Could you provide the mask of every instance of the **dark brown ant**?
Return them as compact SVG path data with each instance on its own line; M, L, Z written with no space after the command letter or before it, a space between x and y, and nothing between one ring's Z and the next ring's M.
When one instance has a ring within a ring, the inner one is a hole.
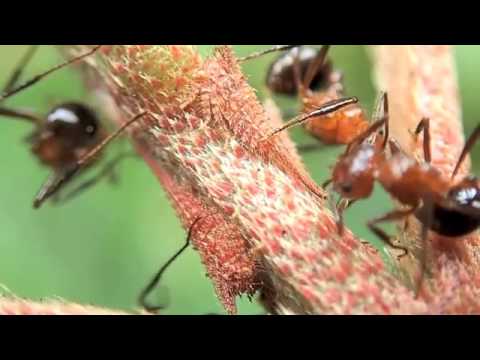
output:
M0 106L0 115L29 121L37 128L28 138L32 151L42 164L52 169L53 173L44 184L36 196L33 204L34 208L39 208L46 199L53 195L80 170L93 164L107 144L123 132L126 126L109 136L102 126L93 110L81 103L71 102L57 105L44 117L25 111ZM94 54L102 46L96 46L84 54L64 62L30 79L19 86L15 86L23 70L35 52L36 47L31 47L7 81L3 93L0 97L0 102L9 98L23 90L28 88L49 75L59 70ZM121 160L130 154L121 154L107 164L102 172L95 177L82 184L66 197L69 198L93 185L104 176L112 174L114 166ZM127 126L137 120L142 114L127 122Z
M280 55L271 65L268 71L266 79L266 85L273 93L293 96L298 95L300 99L303 113L309 113L325 103L344 97L344 89L341 73L333 69L332 63L327 57L329 46L325 45L319 50L308 47L294 47L284 54ZM369 122L361 107L357 103L327 115L317 116L300 121L290 121L277 131L282 131L297 125L303 124L306 131L326 145L338 145L349 144L356 137L365 131L369 126Z

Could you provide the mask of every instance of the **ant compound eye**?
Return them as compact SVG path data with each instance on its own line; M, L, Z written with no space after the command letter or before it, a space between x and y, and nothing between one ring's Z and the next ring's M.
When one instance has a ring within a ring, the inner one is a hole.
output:
M352 184L350 183L343 183L341 186L341 188L342 192L346 193L350 193L353 189Z
M85 129L86 133L90 135L94 134L96 130L96 127L92 125L87 125Z

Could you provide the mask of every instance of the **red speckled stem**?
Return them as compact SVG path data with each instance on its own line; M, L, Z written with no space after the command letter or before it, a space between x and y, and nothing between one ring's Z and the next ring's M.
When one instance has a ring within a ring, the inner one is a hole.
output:
M107 103L117 124L140 112L148 111L149 115L130 131L132 139L166 190L185 228L200 214L211 219L210 224L196 234L194 243L200 252L220 298L231 313L233 297L259 286L263 292L262 302L272 312L290 314L376 314L446 312L458 286L458 279L450 276L454 269L449 262L443 268L437 291L431 297L415 300L412 292L386 270L380 257L347 231L343 237L338 236L334 219L324 203L324 193L310 178L284 137L261 141L275 126L242 73L234 55L229 47L219 47L210 58L202 60L193 46L108 46L97 59L90 59L89 64L99 73L87 81L92 91L96 90L110 99ZM477 308L470 306L464 313Z

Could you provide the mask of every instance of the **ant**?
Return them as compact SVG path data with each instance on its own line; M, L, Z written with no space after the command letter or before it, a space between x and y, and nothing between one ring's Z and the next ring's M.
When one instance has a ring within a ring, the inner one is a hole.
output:
M300 94L304 104L302 114L295 117L269 135L270 137L289 128L304 123L307 130L326 143L339 144L347 144L356 136L363 132L370 125L365 117L356 97L344 97L341 82L342 75L332 70L331 62L326 60L329 46L324 46L318 51L314 49L297 45L281 45L238 59L242 62L274 52L287 51L278 57L271 65L267 75L267 87L275 93L291 95ZM312 93L311 88L323 85L327 84L328 94L318 93Z
M390 236L377 226L381 223L402 220L413 214L422 225L421 239L425 245L429 230L445 237L457 238L468 235L480 227L480 184L477 178L470 175L455 184L454 179L469 152L480 137L480 125L475 129L466 142L450 179L445 179L438 169L431 165L431 152L430 119L424 117L419 123L413 135L418 136L423 132L423 141L424 163L420 164L416 160L404 153L394 141L387 138L388 130L381 136L370 137L383 126L388 129L388 106L384 105L385 113L383 118L375 123L349 145L338 161L333 170L331 182L335 191L343 198L351 202L370 197L376 181L395 199L407 208L392 211L367 223L370 230L391 247L402 250L402 257L408 253L407 249L392 243ZM417 291L421 288L426 264L426 254L423 250L421 261L421 271ZM387 158L385 150L387 142L390 146L391 156ZM388 99L385 93L384 104L388 104Z
M266 77L266 86L275 94L281 94L291 96L298 95L302 104L302 112L309 113L320 105L344 96L343 75L333 69L332 63L327 57L330 46L325 45L319 50L309 47L293 47L287 52L281 55L271 64ZM356 104L351 105L328 115L317 116L299 121L290 121L276 131L279 132L297 125L303 124L306 131L324 144L333 145L342 145L349 144L369 127L369 122L360 105Z
M81 169L86 168L92 164L106 145L123 132L126 128L145 114L140 114L129 121L118 130L109 136L102 127L94 111L85 105L77 102L68 102L55 106L44 118L29 112L0 106L0 115L29 121L37 128L27 139L31 146L31 150L42 164L52 169L52 173L35 197L33 204L33 208L39 208L47 198L53 195ZM22 84L15 86L24 69L33 56L37 47L33 45L21 60L6 83L3 93L0 97L0 103L14 95L30 87L51 74L74 63L78 62L98 51L102 45L97 45L86 53L59 64L46 71L35 76ZM114 166L121 160L131 154L121 154L107 164L98 175L80 185L64 199L68 199L91 186L103 177L112 174Z

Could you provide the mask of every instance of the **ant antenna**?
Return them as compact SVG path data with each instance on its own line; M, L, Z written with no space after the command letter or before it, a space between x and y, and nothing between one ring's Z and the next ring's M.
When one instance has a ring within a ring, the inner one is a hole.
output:
M300 45L277 45L269 49L253 53L247 56L239 58L237 62L243 62L256 58L263 56L270 53L282 51L286 51L298 46Z
M374 123L383 118L387 119L385 122L383 137L384 135L384 140L382 145L382 149L386 149L389 141L389 106L388 93L384 91L381 91L376 101L374 109L372 115L372 120Z
M32 45L23 56L7 81L3 89L3 92L8 92L6 91L12 90L11 89L20 77L24 69L33 57L33 56L38 48L38 45Z
M466 157L480 137L480 125L478 125L468 139L464 147L453 172L451 178L453 180L457 174L462 164Z
M33 206L35 208L39 208L43 202L56 192L82 168L86 166L102 149L124 132L127 128L147 114L147 112L140 113L142 114L137 115L127 122L101 142L75 163L68 168L63 172L59 174L55 173L48 179L35 198Z
M98 45L86 53L73 58L55 66L48 70L35 76L29 80L22 84L18 86L3 93L0 97L0 102L29 87L33 85L39 81L52 73L65 67L71 64L79 61L95 53L102 45Z
M142 307L150 313L154 313L164 308L164 306L158 305L153 305L149 304L146 298L159 283L162 277L165 272L178 257L187 249L190 244L191 238L196 224L206 217L197 217L194 221L190 227L188 233L186 241L184 245L162 266L145 288L142 291L139 297L138 301L141 307Z
M423 141L423 145L424 159L427 163L431 163L431 151L430 124L430 119L428 118L422 118L415 131L415 136L417 136L423 131L424 136Z
M289 121L281 127L277 129L265 138L267 139L281 132L290 128L301 124L313 117L320 116L324 116L339 110L344 107L354 104L358 103L358 97L348 97L345 98L329 101L315 110L305 115L301 115Z

